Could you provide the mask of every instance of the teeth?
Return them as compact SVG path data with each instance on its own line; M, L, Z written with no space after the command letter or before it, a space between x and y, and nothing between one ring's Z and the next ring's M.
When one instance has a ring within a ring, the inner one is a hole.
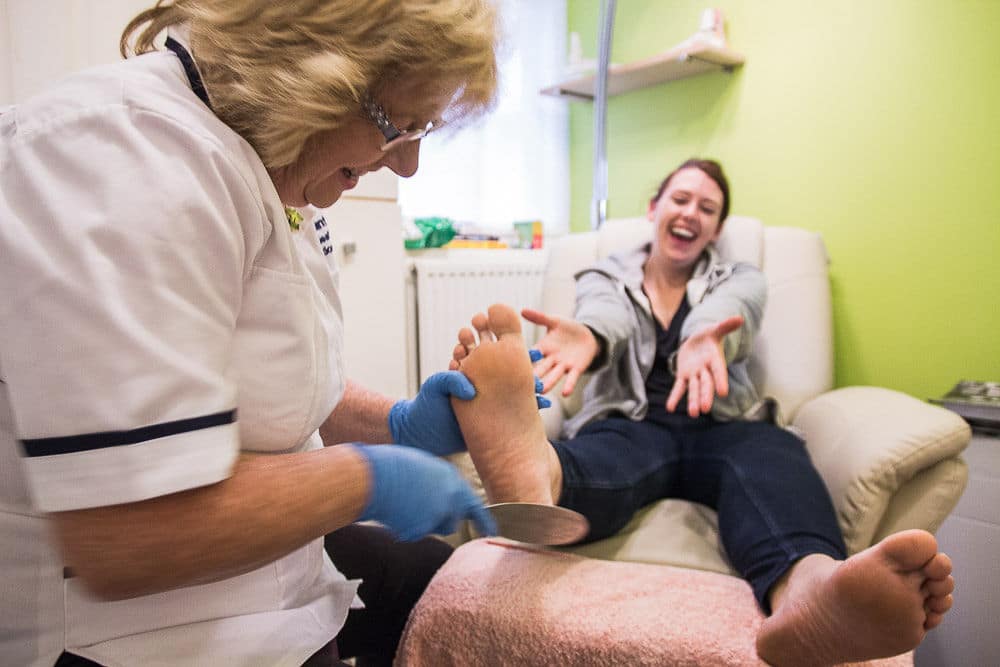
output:
M675 227L671 229L671 230L674 235L679 236L686 239L692 239L696 236L692 231L685 228L679 227Z

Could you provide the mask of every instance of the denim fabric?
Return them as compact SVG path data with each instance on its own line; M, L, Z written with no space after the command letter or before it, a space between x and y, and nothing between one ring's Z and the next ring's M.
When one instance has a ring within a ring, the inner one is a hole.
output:
M767 594L776 581L798 559L816 552L840 559L846 558L846 548L828 491L809 459L803 442L792 433L764 422L720 422L708 415L693 419L684 414L668 414L662 406L652 405L644 421L634 421L618 416L590 423L570 440L553 442L563 468L563 492L558 504L585 514L592 526L586 541L601 539L617 533L639 509L658 499L675 498L698 502L717 511L721 543L734 569L749 582L762 609L770 614Z

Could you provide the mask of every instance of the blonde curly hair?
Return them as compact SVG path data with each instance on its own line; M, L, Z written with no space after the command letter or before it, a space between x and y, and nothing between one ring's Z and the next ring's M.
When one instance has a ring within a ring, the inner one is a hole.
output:
M455 94L444 119L451 125L487 112L496 99L497 82L498 19L490 0L240 0L159 0L155 5L139 14L124 29L119 46L123 57L153 51L155 38L169 26L187 26L192 54L202 75L215 114L253 146L269 169L284 166L296 160L309 135L338 127L347 116L358 113L363 99L389 87L395 81L456 82Z

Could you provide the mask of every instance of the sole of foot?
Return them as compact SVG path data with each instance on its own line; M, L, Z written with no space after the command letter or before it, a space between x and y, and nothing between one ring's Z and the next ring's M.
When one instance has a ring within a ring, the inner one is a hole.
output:
M907 530L891 536L842 562L822 556L808 556L794 566L804 568L799 572L793 570L778 608L763 624L757 639L758 654L774 666L816 667L888 657L910 651L920 644L927 631L938 625L951 605L954 586L949 557L938 551L935 538L925 530Z
M473 326L479 333L478 345L469 339L472 332L467 329L460 333L452 366L464 372L476 388L476 397L469 401L451 399L454 411L470 454L482 479L490 501L494 503L525 502L553 505L553 465L558 466L558 460L546 436L535 398L534 376L518 314L509 306L498 304L490 307L486 315L480 314L473 318Z

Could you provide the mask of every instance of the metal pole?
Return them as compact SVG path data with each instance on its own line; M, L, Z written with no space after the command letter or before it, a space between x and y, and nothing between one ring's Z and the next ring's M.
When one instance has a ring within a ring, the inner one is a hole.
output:
M607 214L608 176L606 145L607 78L611 47L616 0L602 0L600 21L598 67L595 78L593 152L593 189L591 213L591 227L596 230L605 222Z

